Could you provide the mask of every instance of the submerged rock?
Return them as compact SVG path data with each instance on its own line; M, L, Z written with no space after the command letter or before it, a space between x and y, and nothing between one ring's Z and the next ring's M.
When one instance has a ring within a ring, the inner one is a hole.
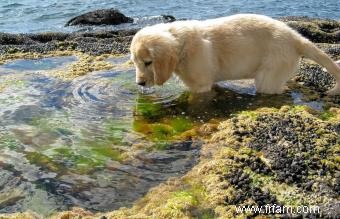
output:
M124 23L129 23L133 22L133 18L127 17L118 10L113 8L111 9L101 9L89 12L86 13L73 18L67 22L65 26L84 25L116 25Z
M171 22L177 21L176 20L176 18L174 16L170 15L161 15L166 23Z

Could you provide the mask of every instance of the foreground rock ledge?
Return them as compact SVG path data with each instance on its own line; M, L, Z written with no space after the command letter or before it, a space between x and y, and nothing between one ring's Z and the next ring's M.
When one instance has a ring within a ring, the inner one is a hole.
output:
M173 178L151 190L145 197L135 203L132 208L122 208L112 212L95 214L78 208L51 216L51 218L165 218L217 218L254 217L258 214L250 212L242 213L237 212L236 207L241 206L262 206L275 204L279 206L290 206L294 208L298 206L318 206L319 211L303 215L310 217L332 218L339 214L339 202L337 198L340 190L339 186L340 118L340 108L331 108L327 113L327 117L322 113L317 113L304 107L294 107L284 106L279 109L263 108L253 111L244 111L221 123L218 130L202 148L200 161L198 165L181 178ZM31 212L26 214L3 215L3 218L40 218ZM273 212L260 217L262 218L290 216L288 214L278 214ZM302 217L302 214L295 214L291 216Z

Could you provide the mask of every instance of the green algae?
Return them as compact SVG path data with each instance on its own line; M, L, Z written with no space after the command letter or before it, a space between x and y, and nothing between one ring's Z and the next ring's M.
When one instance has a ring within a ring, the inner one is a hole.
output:
M188 119L183 117L165 117L160 120L153 122L143 119L138 119L134 120L133 125L133 130L137 132L143 133L147 138L155 143L154 146L155 149L162 150L167 149L171 141L186 138L186 134L193 136L197 135L196 132L190 132L192 130L195 128L194 123ZM188 130L190 133L186 133Z
M104 131L103 135L102 136L113 144L120 145L125 145L129 144L124 140L125 134L132 130L132 124L128 121L113 119L108 119L110 120L106 120L103 125Z
M42 169L46 169L53 172L59 173L65 169L62 166L56 162L50 157L38 152L27 152L26 155L26 159L28 159L31 164L34 164L42 168Z
M165 207L164 212L165 215L171 215L171 217L177 218L183 215L182 211L186 211L198 205L198 201L196 197L192 195L193 194L187 191L177 191L172 193L170 198L167 201L164 207Z
M142 133L146 136L146 138L154 142L154 148L159 150L163 150L167 149L170 141L178 139L182 137L182 134L195 128L195 124L192 120L187 117L176 115L177 116L172 115L171 109L167 109L159 103L155 103L150 99L142 97L138 97L135 109L135 117L132 126L133 130L137 132ZM195 133L190 133L195 135Z
M118 161L122 161L122 159L121 152L112 148L104 147L96 147L98 148L93 148L92 150L97 156L101 156L105 159L106 158L110 158L110 159Z
M170 125L174 130L176 133L180 133L188 130L192 128L193 127L193 123L188 119L184 117L176 117L170 121Z
M302 112L303 112L307 109L309 109L309 107L302 105L297 105L290 107L290 109L293 113Z
M155 142L153 145L152 149L161 150L168 150L170 148L171 144L170 142L166 141L157 141L159 142Z
M252 118L254 120L257 118L258 114L257 112L251 111L242 111L236 114L241 115Z
M151 100L147 99L148 98L139 97L137 100L136 106L135 110L136 110L135 114L138 115L139 115L146 119L150 120L154 120L159 119L162 115L163 117L164 113L162 105L159 103L155 103Z
M174 135L175 131L172 127L166 124L155 123L150 125L151 131L151 139L155 140L156 141L165 140L169 139Z
M80 149L76 149L79 154L77 159L75 161L76 164L81 164L85 167L83 169L95 167L103 167L105 163L109 160L122 161L123 159L122 155L122 151L113 148L113 145L111 141L105 140L84 140L77 144L77 147Z
M172 197L168 200L166 205L170 208L181 210L185 209L185 205L189 204L190 205L198 205L198 200L191 192L183 190L181 191L177 191L172 193L171 195Z
M21 147L20 143L12 136L7 134L8 135L2 135L1 133L0 138L0 148L7 148L11 150L16 150L20 147Z
M116 160L121 160L120 153L119 151L113 148L112 149L113 144L111 141L107 140L86 140L82 141L78 144L79 148L85 149L84 152L92 152L88 154L90 155L88 156L96 158L100 160L104 159L104 160L108 158ZM94 153L95 154L91 155L93 151Z
M337 116L333 113L329 111L325 111L323 112L319 115L319 117L320 119L326 121L332 120L332 119L336 117Z
M103 168L108 160L114 160L121 161L122 159L121 152L111 147L115 144L121 144L123 143L122 139L126 130L124 122L123 124L113 120L104 122L103 128L104 133L101 139L88 140L86 139L76 140L72 145L62 146L64 147L51 148L51 146L44 147L43 154L32 154L27 158L37 165L41 165L60 166L57 168L52 168L51 170L59 172L62 167L74 172L85 174L97 168ZM35 127L36 131L40 133L58 132L64 136L74 135L73 127L69 122L67 115L63 117L37 117L32 119L29 124ZM38 162L39 155L41 158L41 162ZM88 132L82 135L88 136Z
M98 168L103 167L104 163L104 159L95 159L93 155L91 156L87 156L92 154L87 151L81 150L74 150L70 148L64 147L59 147L48 153L49 155L50 160L66 167L65 164L68 163L68 166L69 171L73 171L77 173L86 174L92 170L96 168ZM69 165L70 163L71 165L70 167Z
M63 169L68 169L69 171L83 174L87 174L93 170L99 168L103 168L108 160L123 161L122 151L113 148L114 145L122 145L127 144L123 139L130 125L124 121L113 119L106 120L103 124L102 132L99 137L97 137L85 130L79 133L75 129L74 125L71 124L68 115L64 113L63 115L45 117L45 116L31 118L33 119L28 122L34 129L34 133L59 133L59 135L68 136L75 136L76 138L73 144L61 146L46 145L41 149L43 149L42 153L30 153L27 157L31 162L43 167L43 165L50 165L52 171L60 172Z
M82 174L87 174L90 172L99 168L103 168L108 160L115 160L120 161L122 160L120 152L111 148L101 146L99 142L98 144L91 144L99 147L87 148L80 148L78 149L66 147L58 147L45 153L49 154L46 156L49 160L48 161L54 162L60 165L67 167L70 171Z
M48 117L44 116L40 116L34 117L27 123L42 132L49 132L54 131L59 132L63 134L71 135L73 132L71 129L73 128L69 120L69 116L65 113L61 114L63 115L57 116L50 116Z

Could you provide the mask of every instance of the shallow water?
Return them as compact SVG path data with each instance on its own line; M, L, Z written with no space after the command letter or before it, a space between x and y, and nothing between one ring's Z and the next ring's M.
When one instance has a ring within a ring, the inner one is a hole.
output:
M323 1L315 0L295 1L291 0L282 0L276 1L272 0L258 1L247 0L235 1L225 1L219 0L209 1L205 0L185 1L174 0L170 1L159 1L153 0L149 1L141 0L126 1L118 0L98 0L94 1L88 0L52 0L48 1L30 0L2 0L0 3L0 32L22 33L31 32L60 31L69 31L80 30L76 27L64 28L64 24L73 17L92 10L106 8L117 8L128 16L135 18L136 22L131 27L143 26L161 21L159 15L164 14L169 14L181 19L205 19L212 18L240 13L256 13L268 15L273 17L286 16L305 16L336 19L340 19L340 11L339 2L336 0ZM109 28L126 28L132 24Z
M180 82L174 78L164 86L143 93L134 83L134 68L125 64L129 57L108 58L116 66L113 70L93 72L71 81L66 81L52 75L53 70L62 69L78 59L74 56L67 56L28 60L16 60L0 66L0 83L6 85L0 93L0 213L32 210L45 215L57 210L66 210L73 206L78 206L95 211L107 211L130 205L146 193L149 189L172 176L177 176L185 173L195 164L202 141L193 134L187 133L206 122L212 122L243 110L261 107L277 107L287 104L307 104L322 110L322 103L305 103L299 91L280 95L254 95L254 88L252 82L237 82L220 83L220 87L206 96L191 97Z

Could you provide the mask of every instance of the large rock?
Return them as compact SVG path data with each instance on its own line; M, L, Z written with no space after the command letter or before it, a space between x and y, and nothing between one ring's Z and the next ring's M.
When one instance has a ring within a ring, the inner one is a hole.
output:
M289 17L284 17L280 19L291 27L296 30L302 35L315 43L340 43L340 22L335 20L327 19L323 19L304 17L298 17L293 16Z
M174 16L170 15L161 15L164 20L165 23L168 23L176 21L176 18Z
M99 9L101 10L97 10L90 12L88 12L79 16L73 18L67 22L65 26L82 25L116 25L124 23L129 23L133 22L133 18L127 17L118 10L116 9Z

